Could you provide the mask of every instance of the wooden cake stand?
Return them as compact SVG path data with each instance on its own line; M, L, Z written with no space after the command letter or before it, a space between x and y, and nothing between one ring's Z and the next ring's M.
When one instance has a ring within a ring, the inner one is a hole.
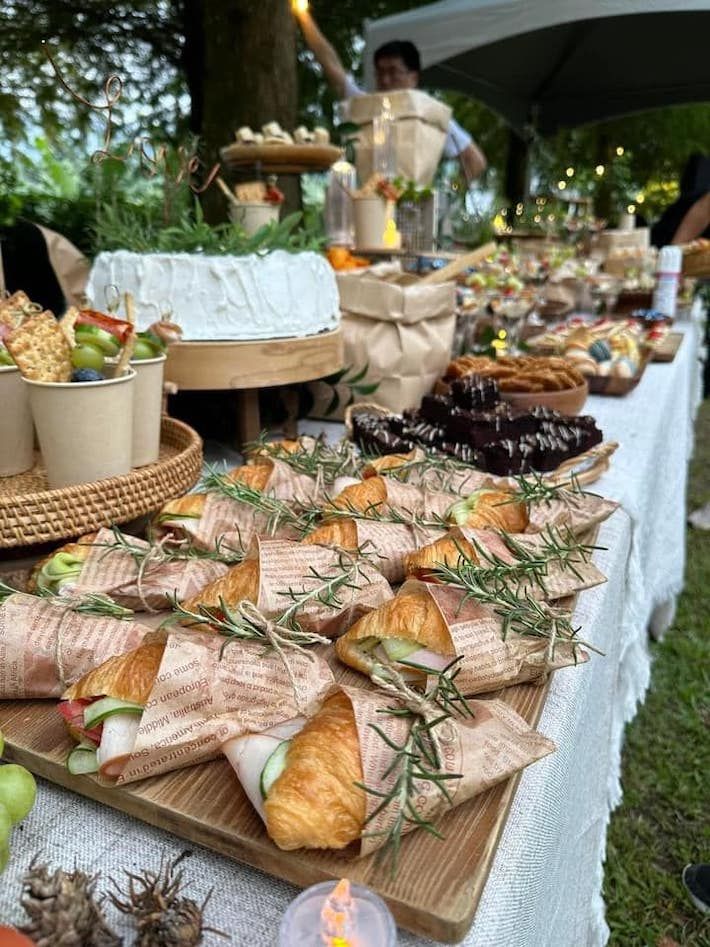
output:
M260 388L292 384L319 379L334 373L343 367L343 346L341 328L311 336L266 340L244 341L189 341L177 343L169 347L165 374L166 380L175 384L179 390L235 390L237 394L237 436L239 444L257 439L261 429L258 394Z

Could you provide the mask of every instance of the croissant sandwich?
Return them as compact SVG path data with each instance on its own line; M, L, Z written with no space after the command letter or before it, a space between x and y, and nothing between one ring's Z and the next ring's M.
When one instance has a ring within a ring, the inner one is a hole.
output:
M73 774L97 773L122 784L218 757L223 742L254 729L278 727L311 711L334 684L328 664L316 653L287 649L284 657L264 647L264 641L231 642L226 648L224 638L197 634L184 635L156 632L149 635L140 647L95 667L66 691L58 707L72 738L78 742L66 763Z
M164 654L165 640L146 641L137 648L123 655L111 658L88 673L66 691L57 707L66 722L70 735L79 742L68 758L67 765L70 772L75 775L98 771L105 776L117 776L132 752L141 718L155 681Z
M225 573L228 567L224 563L208 558L171 558L149 543L133 536L123 536L117 531L104 528L97 533L85 536L75 543L66 544L36 564L30 578L29 588L56 593L65 588L79 594L94 592L108 595L118 603L136 611L168 609L174 596L180 600L193 594Z
M402 745L412 721L380 712L394 701L378 693L343 688L327 697L313 717L293 727L298 731L287 737L275 732L252 734L228 742L223 748L246 793L265 824L269 836L280 849L342 849L358 841L362 855L380 846L396 817L396 806L385 805L379 815L373 811L382 804L382 797L370 795L364 787L379 791L391 782L388 772L396 771L393 745ZM457 719L447 720L450 752L441 763L441 771L451 775L447 783L452 805L458 805L554 750L553 743L529 728L513 710L499 701L469 702L474 716L470 724ZM422 816L439 817L451 805L433 785L419 780L410 800ZM386 743L371 725L375 723L391 743ZM417 827L412 819L404 831ZM373 836L374 829L382 829L382 836Z
M392 477L410 484L436 490L449 491L458 495L464 495L485 486L493 486L499 478L462 464L451 463L448 467L441 468L434 464L428 464L425 452L420 448L414 448L411 452L387 454L370 460L363 470L363 478L370 478L380 475Z
M92 544L98 534L94 532L85 535L74 541L63 545L36 563L30 573L27 584L27 590L33 593L39 591L48 591L56 593L64 586L78 580Z
M127 652L141 642L149 629L137 622L112 617L80 613L74 609L71 602L58 597L42 597L21 593L14 593L0 598L0 699L44 698L59 697L67 685L110 656Z
M466 599L463 590L413 581L404 584L396 597L363 617L335 643L336 654L342 662L370 677L388 667L394 667L406 679L422 685L427 675L443 671L457 658L457 686L466 695L487 693L500 688L526 682L542 682L553 669L585 663L589 655L571 639L560 638L552 644L550 638L539 635L522 635L511 629L504 629L502 619L493 608Z
M412 517L433 518L444 518L455 499L451 493L438 491L412 484L404 483L390 477L376 476L365 479L345 488L330 501L333 507L350 512L354 515L375 515L390 508ZM323 512L327 517L327 505Z
M183 603L183 609L193 613L206 609L235 608L243 599L251 602L267 619L278 619L289 607L294 607L294 617L303 629L330 635L338 634L364 613L392 596L389 583L369 561L326 546L256 538L245 560ZM336 595L329 586L331 580L337 582Z
M303 545L325 545L353 552L359 549L372 554L372 562L387 580L392 583L399 583L405 579L405 563L407 555L427 545L443 534L441 529L413 527L404 523L392 523L346 518L327 522L317 528L302 540Z

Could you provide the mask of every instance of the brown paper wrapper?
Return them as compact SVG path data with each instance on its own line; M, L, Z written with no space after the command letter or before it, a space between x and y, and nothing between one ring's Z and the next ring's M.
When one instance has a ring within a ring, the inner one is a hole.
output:
M135 610L161 610L171 608L169 596L176 595L179 600L189 598L210 583L226 573L228 566L215 560L195 559L168 561L157 559L149 561L139 579L139 568L131 554L116 542L112 531L104 528L100 530L92 543L78 580L73 586L74 591L81 593L96 592L110 595L116 602ZM151 544L129 536L131 544L147 550Z
M354 519L357 531L357 539L358 547L371 554L373 563L382 574L390 583L397 584L405 579L405 560L407 555L435 541L443 535L443 530L414 527L408 525L365 520L361 519Z
M606 578L591 561L585 561L580 557L574 563L574 572L569 568L563 568L559 561L552 561L548 564L546 574L541 578L542 586L535 581L527 580L519 586L521 595L527 594L536 599L552 600L565 597L606 582ZM512 564L519 560L507 546L499 535L494 530L481 530L464 527L455 527L449 535L462 537L476 543L505 562ZM516 534L511 538L532 555L541 551L545 543L544 536L532 534Z
M19 593L8 597L0 607L0 699L58 698L69 685L111 656L122 654L138 646L149 629L137 623L113 618L79 614L53 600Z
M436 493L451 493L450 505L459 496L467 496L479 489L494 486L496 481L494 476L471 467L446 471L433 466L422 465L411 468L406 472L406 480L399 480L396 467L379 471L374 468L364 470L366 477L379 474L399 482L421 487ZM415 448L406 456L413 462L423 462L426 456L422 448Z
M387 490L386 504L399 512L423 518L428 517L437 517L444 518L449 509L457 499L450 493L431 490L429 488L408 483L403 483L392 478L385 479Z
M522 683L542 683L552 670L584 663L590 658L585 651L571 642L559 641L551 653L548 639L523 636L511 631L504 637L502 619L489 607L465 600L465 593L458 589L410 580L401 587L400 595L424 587L436 604L446 623L456 655L462 658L458 665L457 688L466 695L483 694Z
M470 704L475 716L471 721L453 717L436 728L441 748L442 772L461 775L461 779L448 779L445 785L455 807L481 793L557 749L554 743L534 730L508 705L498 700L471 700ZM383 775L393 763L394 753L373 728L372 724L380 727L391 740L400 746L406 738L410 722L407 718L389 716L380 712L392 700L385 695L343 687L352 704L358 733L364 785L386 792L391 789L398 775L396 770L388 776ZM422 817L435 822L450 806L434 784L428 781L417 781L415 807ZM386 831L393 825L400 806L394 801L364 826L360 850L362 855L370 854L384 844L384 837L367 837L368 833ZM367 817L371 816L382 799L367 792ZM404 830L409 831L416 827L410 824Z
M259 732L298 716L311 714L335 682L329 666L316 652L303 653L289 649L285 653L296 684L296 690L279 655L265 649L262 643L225 642L225 638L199 634L169 636L157 677L141 721L134 748L117 783L122 784L206 761L219 756L222 743L240 735Z
M293 602L289 589L297 594L314 589L320 585L324 576L335 576L341 573L340 558L348 555L327 546L305 545L285 540L269 540L256 537L251 547L249 557L258 558L260 582L256 606L265 617L275 619L282 615ZM350 586L342 586L336 591L337 604L325 604L316 598L309 600L294 616L304 629L328 636L336 636L344 632L364 614L393 597L390 585L374 564L362 560L358 577L353 578Z
M616 511L620 504L591 493L581 493L565 490L559 492L557 497L550 500L531 503L529 509L529 524L525 533L540 532L549 526L554 528L565 527L578 534L604 521Z

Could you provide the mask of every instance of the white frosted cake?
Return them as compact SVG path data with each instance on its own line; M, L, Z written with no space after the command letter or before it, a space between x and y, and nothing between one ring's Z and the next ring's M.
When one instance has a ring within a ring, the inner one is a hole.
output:
M247 340L305 336L336 328L339 323L339 297L334 273L326 260L314 252L291 253L276 251L263 256L209 256L181 253L140 254L126 251L100 253L94 262L86 292L97 309L105 306L107 288L113 285L122 293L130 292L134 300L138 329L145 329L165 312L183 328L183 340Z

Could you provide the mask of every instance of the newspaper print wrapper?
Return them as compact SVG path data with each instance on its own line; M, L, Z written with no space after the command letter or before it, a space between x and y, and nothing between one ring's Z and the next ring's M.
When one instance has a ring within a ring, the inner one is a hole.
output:
M278 619L294 601L293 596L319 588L326 577L338 577L357 560L357 573L344 585L337 589L334 604L327 604L317 597L308 600L293 616L305 630L332 637L342 634L364 614L393 597L392 588L374 564L379 560L359 559L328 546L306 545L285 540L271 540L256 538L248 554L259 560L259 589L256 607L267 618Z
M200 515L195 517L181 516L163 518L155 534L159 538L168 533L189 539L199 550L215 550L219 544L226 551L246 551L255 535L269 535L287 538L297 538L297 533L291 528L286 526L271 528L266 515L251 506L215 492L204 493L204 504ZM295 471L282 461L273 458L271 473L263 492L277 499L308 502L318 499L318 488L315 479Z
M526 533L540 532L548 527L558 528L565 527L577 535L604 521L616 511L620 504L592 493L561 490L553 499L534 502L529 505L529 522Z
M404 465L402 469L395 467L378 471L375 467L365 468L365 477L379 474L393 480L437 492L450 493L459 496L466 496L481 488L494 486L496 480L494 476L471 467L457 466L449 470L435 465L426 465L426 453L420 448L416 448L407 456L410 467Z
M456 499L451 493L438 491L408 483L404 483L392 478L385 478L387 490L387 497L386 504L401 513L422 518L438 518L443 519Z
M568 566L564 568L560 560L552 560L547 563L545 574L540 577L540 583L530 578L515 587L521 595L528 595L537 599L552 600L565 597L606 582L606 578L591 560L584 558L580 552ZM457 527L449 532L450 536L466 539L507 564L512 564L519 560L515 553L506 544L500 535L494 530L482 530L465 527ZM549 553L544 550L546 540L542 535L530 534L515 534L510 538L532 556L538 555L547 557ZM485 559L479 554L482 569L486 567Z
M450 718L436 727L442 758L441 772L462 777L446 780L445 785L455 807L501 782L555 750L556 744L531 728L506 702L498 700L473 700L469 702L474 719ZM397 777L397 768L388 776L384 776L393 761L394 752L373 728L374 723L397 745L402 745L407 735L412 718L390 716L380 711L394 702L386 695L343 687L352 704L358 733L364 785L385 792L391 790ZM364 856L380 848L386 840L384 836L371 836L370 833L385 832L391 827L397 815L399 803L394 801L364 826L359 852ZM416 781L415 807L422 817L435 822L451 806L431 781ZM368 818L383 800L379 797L367 792L366 811ZM403 831L410 831L417 826L408 824Z
M189 598L228 571L228 565L214 560L197 558L168 561L160 558L160 551L156 550L156 558L148 559L142 574L132 554L119 543L111 529L101 528L92 542L78 580L64 588L70 588L73 594L95 592L107 594L117 602L136 611L162 610L171 608L169 596L176 595L179 600ZM144 550L152 548L149 543L133 537L127 537L130 544Z
M219 756L224 742L246 733L261 731L298 716L311 714L333 685L333 675L326 661L313 651L306 653L286 648L286 656L295 684L295 688L279 655L256 642L225 642L225 637L196 634L170 634L156 679L140 723L134 749L116 783L123 784L200 763Z
M401 524L353 518L357 532L357 547L369 553L375 566L390 583L397 584L403 581L406 573L405 566L406 556L435 541L444 534L444 530L413 526Z
M521 635L509 630L504 638L502 620L491 607L465 600L465 593L458 589L410 580L401 587L400 595L424 588L432 598L447 625L455 654L463 659L456 665L459 672L456 678L456 686L466 695L483 694L522 683L542 683L552 670L586 663L590 655L579 646L569 641L558 641L552 651L547 638Z
M18 593L8 597L0 607L0 699L60 698L67 686L113 655L123 654L138 646L150 629L133 621L80 614L61 604L60 599L49 599Z

